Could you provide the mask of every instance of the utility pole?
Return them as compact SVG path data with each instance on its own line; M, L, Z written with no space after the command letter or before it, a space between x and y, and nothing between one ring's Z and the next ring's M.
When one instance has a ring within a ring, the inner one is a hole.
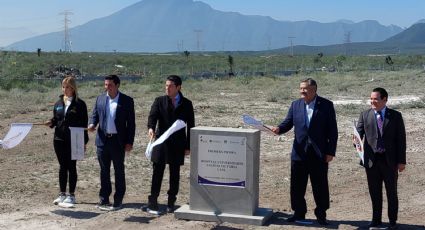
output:
M267 50L271 50L271 37L268 33L266 36L267 44Z
M179 52L184 51L184 40L179 40L181 41L177 41L177 51Z
M288 38L290 45L290 56L293 57L294 56L293 45L293 39L297 37L289 36Z
M202 36L203 31L199 29L195 29L194 32L196 34L197 44L197 51L200 51L200 47Z
M64 51L67 52L71 52L71 45L69 29L69 24L71 21L69 20L69 16L74 14L71 11L67 10L64 11L60 13L60 15L64 15L64 21L63 19L64 25Z
M349 51L351 50L349 50L351 41L351 31L349 31L345 33L344 36L344 40L345 54L346 56L351 54L350 53Z

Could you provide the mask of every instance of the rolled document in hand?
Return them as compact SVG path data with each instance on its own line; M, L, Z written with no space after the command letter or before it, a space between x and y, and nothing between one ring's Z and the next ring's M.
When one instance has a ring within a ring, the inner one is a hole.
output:
M30 131L32 127L33 124L29 123L12 123L10 129L3 140L0 142L0 146L4 149L10 149L20 144Z
M356 151L362 162L364 165L364 154L363 141L362 141L360 136L357 130L356 125L356 121L354 121L353 128L354 142L356 150Z
M150 160L152 155L152 151L154 147L158 145L163 143L167 138L177 131L185 127L186 127L186 123L183 121L179 119L174 122L171 127L164 132L159 138L152 143L152 140L149 141L147 148L145 152L145 156Z
M244 124L248 125L260 130L261 131L265 131L274 135L276 134L268 127L261 122L262 121L257 120L253 117L249 115L245 114L246 115L242 115L242 117Z

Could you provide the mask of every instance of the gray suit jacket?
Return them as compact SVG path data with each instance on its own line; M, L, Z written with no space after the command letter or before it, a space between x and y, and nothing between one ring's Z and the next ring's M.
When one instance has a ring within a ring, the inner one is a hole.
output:
M396 167L399 164L406 164L406 136L404 122L401 113L387 107L386 109L383 128L383 135L385 150L385 155L388 165ZM377 150L376 149L378 137L378 129L375 115L373 109L369 109L361 113L357 126L357 130L362 138L364 137L364 159L365 157L364 167L369 167L369 161L374 162Z

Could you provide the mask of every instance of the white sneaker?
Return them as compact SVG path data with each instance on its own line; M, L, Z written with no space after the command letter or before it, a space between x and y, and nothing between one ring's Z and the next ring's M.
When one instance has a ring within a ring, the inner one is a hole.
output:
M71 208L75 207L75 205L76 201L75 196L71 195L69 195L62 201L64 202L59 203L58 206L66 208Z
M74 195L68 195L63 201L62 203L73 204L77 203L76 202L76 200Z
M65 194L60 194L58 198L57 198L52 202L56 205L58 205L58 204L63 202L66 198Z

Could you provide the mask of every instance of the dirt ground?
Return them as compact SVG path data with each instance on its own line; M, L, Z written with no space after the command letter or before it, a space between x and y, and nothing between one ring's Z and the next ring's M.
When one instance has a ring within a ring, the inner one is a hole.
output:
M134 150L127 155L126 166L127 189L123 209L113 212L104 212L96 209L95 204L98 200L99 180L99 168L95 152L94 142L95 136L91 133L86 158L78 163L77 204L75 208L61 208L52 204L58 193L58 165L52 144L53 130L40 126L35 126L25 140L18 147L8 150L0 150L0 229L196 229L310 229L321 228L315 221L313 210L315 206L309 184L306 197L308 206L307 218L313 221L312 225L289 224L284 221L291 213L289 195L290 150L293 138L292 131L282 137L278 137L262 133L261 137L260 174L260 207L273 209L275 215L263 226L254 226L225 223L177 220L172 213L157 217L141 211L140 207L146 202L150 187L151 169L150 163L143 154L148 140L146 126L148 112L155 95L146 91L124 88L123 92L135 97L137 126ZM371 206L364 169L360 165L351 143L352 121L357 118L361 110L346 113L344 105L336 105L339 134L337 157L330 164L329 174L331 206L327 213L331 224L326 228L335 229L358 229L368 224L371 218ZM259 90L247 91L235 89L205 91L202 97L195 94L196 89L188 92L187 96L193 100L195 106L196 125L222 127L244 127L240 117L245 112L261 120L278 122L285 116L290 101L296 98L296 94L285 102L266 102L267 92ZM408 163L405 171L400 174L398 183L400 204L399 213L400 229L425 229L425 197L424 114L424 109L407 107L399 109L403 115L406 126L408 143L407 154ZM36 101L18 97L11 92L9 98L0 99L3 106L0 110L0 137L4 137L12 122L40 122L51 117L51 105L60 91L56 90L39 97L51 97ZM182 169L181 188L178 196L177 205L189 203L189 175L190 161L188 157ZM79 95L86 100L90 113L96 93L86 90ZM165 175L159 203L165 204L168 185L167 175ZM388 222L386 211L386 201L384 202L383 222ZM14 103L19 104L20 109L6 109ZM359 99L359 95L353 94L348 99L355 100ZM324 95L334 100L338 97ZM255 100L250 99L255 94Z

